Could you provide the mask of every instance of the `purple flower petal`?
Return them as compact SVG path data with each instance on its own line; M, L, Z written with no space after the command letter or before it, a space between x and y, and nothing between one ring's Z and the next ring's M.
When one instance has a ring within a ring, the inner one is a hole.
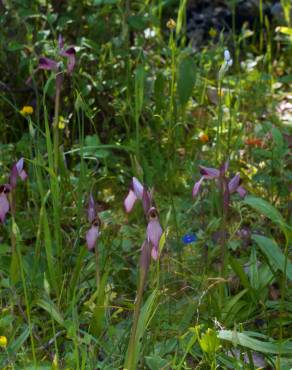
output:
M239 186L236 190L242 199L243 198L246 196L247 192L243 187Z
M147 227L146 233L147 235L147 239L152 245L152 255L153 259L157 260L159 253L159 244L163 231L158 219L158 215L156 210L153 206L149 211L149 221Z
M25 170L22 170L19 174L19 176L23 182L24 181L28 178L28 176Z
M20 177L22 181L24 181L26 180L28 176L26 172L23 168L24 164L24 159L20 157L19 161L14 164L13 164L10 175L10 184L12 188L15 188L16 186L18 176L19 177Z
M135 194L138 199L142 200L143 196L144 188L143 186L136 177L133 177L132 182L132 184L133 190Z
M229 165L229 161L227 160L220 168L220 175L223 176L225 175L228 169Z
M16 186L18 176L18 172L17 165L18 164L14 163L11 170L10 174L10 178L9 181L12 188L15 188Z
M201 175L202 175L207 179L214 179L219 178L220 174L220 171L218 169L205 167L206 166L198 166L200 167L200 171Z
M131 212L137 199L138 199L136 195L132 189L130 189L128 194L124 201L124 206L125 210L127 213Z
M151 255L152 257L155 261L158 260L159 255L158 246L153 246L151 251Z
M58 46L61 51L64 47L64 42L63 38L61 34L59 34L58 39Z
M197 182L195 184L193 188L192 194L193 198L198 194L200 187L205 177L206 176L202 176L200 180Z
M142 200L142 201L144 212L147 216L149 210L151 206L152 201L150 192L144 187L143 191Z
M46 70L50 70L57 71L58 69L58 63L56 61L46 57L41 57L39 60L39 64L38 68L41 69Z
M94 220L96 216L96 212L94 199L92 193L90 193L88 206L87 211L88 220L90 223Z
M229 181L228 185L228 189L230 193L235 193L233 192L237 191L237 189L239 185L240 181L240 176L241 175L237 174Z
M74 69L76 61L75 54L74 55L70 55L68 58L67 69L69 75L71 75Z
M9 204L6 194L4 192L0 194L0 220L3 224L5 221L6 215L8 212L10 207Z
M145 240L142 245L141 250L140 263L140 267L146 271L148 270L150 262L150 256L151 252L150 249L150 245L148 241L149 240Z
M68 58L68 62L67 67L68 73L71 74L72 73L76 62L76 58L75 56L76 52L74 47L72 46L68 48L65 50L63 50L59 53L63 56Z
M86 239L88 250L91 251L95 248L97 240L100 234L98 226L92 225L90 229L87 231L86 235Z

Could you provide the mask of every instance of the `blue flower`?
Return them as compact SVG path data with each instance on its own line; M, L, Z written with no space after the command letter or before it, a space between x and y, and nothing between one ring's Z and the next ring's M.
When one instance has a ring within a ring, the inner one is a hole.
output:
M182 242L185 244L189 244L197 241L198 239L196 235L194 234L187 234L182 237Z

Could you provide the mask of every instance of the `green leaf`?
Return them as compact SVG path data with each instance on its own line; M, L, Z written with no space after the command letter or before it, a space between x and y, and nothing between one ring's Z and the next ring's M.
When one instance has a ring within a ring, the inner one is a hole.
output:
M90 136L86 136L85 141L85 145L82 149L81 147L80 153L85 157L91 156L97 158L105 158L109 156L110 152L107 150L101 148L103 147L98 136L99 135L92 135Z
M114 5L119 3L121 1L119 0L94 0L93 4L97 6L104 5Z
M16 354L27 339L29 335L30 331L28 326L26 326L22 333L15 341L11 342L7 348L8 353L12 355Z
M140 31L144 30L147 26L147 18L144 16L137 15L133 15L128 17L128 22L131 28L135 30Z
M224 321L231 313L231 312L240 299L248 292L248 289L244 289L236 295L230 299L224 307L222 313L222 317Z
M106 302L107 298L106 297L106 284L108 280L108 272L106 272L102 275L98 289L98 293L94 310L90 324L90 332L96 337L98 337L101 333L104 327L105 322Z
M250 289L251 287L248 279L246 274L243 269L242 265L235 259L230 256L229 257L229 262L232 268L239 278L241 282L242 285L246 288Z
M185 106L192 94L196 79L195 70L195 64L192 58L190 57L184 57L186 58L182 59L179 65L178 70L178 77L177 88L180 105Z
M282 271L284 274L285 266L285 256L275 241L266 237L259 235L252 235L252 239L257 243L261 250L265 255L268 259L272 266L274 266L278 269ZM292 266L291 261L287 260L286 272L287 276L291 281L292 279Z
M52 301L48 298L46 299L40 299L35 302L36 305L42 308L49 313L54 320L62 326L65 327L64 319L58 309Z
M201 338L199 338L199 343L203 351L211 355L213 354L219 349L220 345L220 340L219 340L216 332L212 329L208 328L206 332L203 334Z
M169 362L169 361L166 360L157 355L155 356L147 356L145 357L146 363L150 370L159 370L166 367Z
M292 28L290 27L277 27L276 30L276 32L279 32L287 35L292 36Z
M261 214L262 214L268 218L273 222L279 225L285 234L286 234L288 229L290 229L290 228L286 223L283 217L277 209L269 203L263 199L257 197L251 196L247 196L244 201L244 203L250 206L254 209Z
M23 49L24 48L23 44L18 43L14 41L11 41L8 45L7 50L10 51L18 51Z
M292 354L292 342L290 341L280 343L274 342L261 341L250 336L245 333L239 333L234 331L228 330L220 330L217 334L220 339L228 341L236 345L240 345L247 348L260 352L270 354Z

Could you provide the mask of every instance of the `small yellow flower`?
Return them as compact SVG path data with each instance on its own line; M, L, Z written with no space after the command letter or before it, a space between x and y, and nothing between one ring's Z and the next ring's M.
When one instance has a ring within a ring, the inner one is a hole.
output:
M60 129L64 129L65 127L66 121L64 117L63 116L59 116L58 127Z
M200 141L203 143L205 143L209 141L209 137L206 133L202 132L198 135Z
M20 111L21 114L25 116L25 115L29 115L33 114L33 110L34 111L32 106L23 106L23 107Z
M169 28L171 30L175 29L176 27L176 22L171 18L167 21L166 25L168 29Z
M0 336L0 347L6 347L8 342L7 338L4 336Z
M212 28L210 28L209 32L209 36L213 38L217 35L217 33L216 28L215 30L212 26Z

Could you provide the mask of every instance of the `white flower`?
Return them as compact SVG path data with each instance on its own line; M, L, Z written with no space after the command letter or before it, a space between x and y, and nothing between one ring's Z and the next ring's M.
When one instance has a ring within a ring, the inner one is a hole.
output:
M148 28L144 30L144 35L146 39L148 39L152 38L156 36L156 32L152 29L150 28Z
M218 79L221 80L222 80L225 74L229 68L230 67L232 66L233 62L232 58L231 57L230 53L228 49L225 49L224 52L224 60L223 64L222 64L218 74Z

